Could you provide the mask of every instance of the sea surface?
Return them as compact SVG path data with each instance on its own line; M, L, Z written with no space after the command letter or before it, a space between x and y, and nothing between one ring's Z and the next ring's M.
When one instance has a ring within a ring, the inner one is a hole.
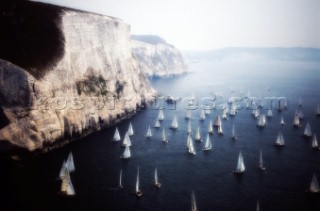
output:
M316 151L311 148L311 139L302 136L306 123L309 122L312 130L320 138L320 117L315 116L315 109L320 100L320 63L314 62L288 61L277 62L265 61L245 62L202 62L189 64L190 73L176 78L160 79L151 81L153 87L162 95L171 95L182 99L174 106L160 101L148 108L141 111L131 119L117 125L122 138L131 120L135 134L131 137L132 145L131 149L132 157L127 160L120 159L124 149L119 142L112 142L115 127L95 133L84 139L48 153L39 155L25 161L16 162L0 159L0 210L103 210L114 211L123 210L178 211L191 210L191 192L194 191L198 209L202 211L252 211L256 209L258 199L260 203L260 210L280 211L287 210L320 210L320 195L313 195L306 193L314 172L320 180L320 151ZM187 140L187 121L184 119L189 102L184 98L195 96L200 108L216 95L216 107L204 121L199 121L200 109L193 110L191 120L193 131L200 125L202 138L206 138L207 128L210 120L214 121L217 115L222 115L222 107L226 105L230 97L266 99L260 113L265 113L270 104L269 99L287 98L288 109L280 112L273 106L273 117L267 119L267 126L261 129L256 126L257 121L251 114L252 110L240 102L237 115L222 119L224 135L218 135L215 127L215 134L210 136L214 147L211 151L203 151L204 142L194 142L196 155L189 154L186 146ZM61 182L57 179L63 160L67 158L69 151L73 153L76 171L70 175L76 192L76 197L65 197L58 194ZM165 119L161 123L161 129L152 128L153 137L148 140L145 136L148 126L154 126L159 111L158 108L164 108ZM231 172L235 171L240 150L242 153L246 169L244 175L236 175ZM301 128L294 128L292 124L294 115L297 110L302 110L304 116ZM140 170L140 184L143 195L139 200L134 193L138 166ZM285 146L280 149L273 146L280 129L283 134ZM262 149L266 170L263 172L258 169L259 153ZM162 187L157 190L154 185L154 171L156 167ZM178 117L179 126L178 130L171 130L170 126L174 115ZM165 128L169 142L166 144L161 141L162 128ZM123 189L118 189L120 169L123 171ZM232 140L230 134L234 124L238 140ZM280 125L280 116L284 118L286 125ZM302 107L298 106L301 97Z

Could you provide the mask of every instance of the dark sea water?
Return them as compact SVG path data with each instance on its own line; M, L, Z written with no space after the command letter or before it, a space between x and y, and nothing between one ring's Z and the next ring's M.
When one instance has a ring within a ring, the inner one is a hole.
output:
M256 127L257 120L251 115L251 110L244 107L233 117L229 116L227 120L223 120L224 136L212 135L213 150L206 152L202 151L203 143L195 142L196 155L189 154L186 147L187 137L187 122L184 118L186 102L181 100L175 109L167 104L163 104L165 117L162 125L166 130L169 141L166 145L161 142L161 129L152 128L153 136L149 141L144 137L149 125L153 126L158 114L157 105L140 112L131 119L118 125L122 138L131 120L135 133L131 138L132 144L131 151L133 156L128 160L119 159L123 149L120 142L111 142L115 127L94 134L80 141L49 153L40 155L27 161L15 162L1 160L0 180L0 210L127 210L176 211L191 210L191 191L194 191L199 211L212 210L230 211L237 210L256 210L257 199L260 201L261 210L279 211L288 210L320 210L320 195L312 196L306 192L314 172L320 180L320 152L311 149L311 139L301 137L307 121L320 140L320 117L315 116L315 109L320 100L320 63L310 62L206 62L190 64L191 73L176 78L153 80L152 85L160 94L177 96L183 98L193 95L201 102L202 97L210 97L218 91L222 96L216 104L226 103L230 96L246 95L249 90L251 97L287 97L289 109L281 112L273 110L274 117L269 118L267 127L260 129ZM70 175L76 192L76 197L68 198L57 194L60 187L60 180L57 180L62 163L71 150L73 152L76 171ZM199 123L202 130L202 137L205 138L209 120L214 120L217 115L223 113L219 105L203 122L199 121L199 109L192 112L192 124L194 133ZM302 102L302 110L304 115L303 126L299 128L293 128L292 121L301 96ZM238 155L241 149L247 171L241 177L232 173L236 167ZM134 193L137 169L139 165L141 188L144 194L141 199L137 199ZM286 146L279 150L273 146L279 129L283 132ZM159 180L163 185L158 191L153 184L154 167L158 168ZM262 172L258 169L259 153L262 149L266 171ZM179 127L175 132L169 129L174 114L178 116ZM124 189L118 189L119 173L122 168ZM235 142L231 138L231 128L234 123L238 138ZM280 116L284 117L286 125L280 126ZM261 112L266 113L266 105Z

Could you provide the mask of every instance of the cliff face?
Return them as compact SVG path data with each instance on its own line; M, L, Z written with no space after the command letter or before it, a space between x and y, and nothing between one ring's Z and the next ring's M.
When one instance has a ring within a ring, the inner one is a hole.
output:
M178 49L171 45L166 43L163 39L159 37L153 36L143 35L145 36L132 36L131 43L133 55L138 59L139 66L146 76L151 77L168 77L185 73L187 72L187 66L182 55L181 54Z
M53 6L41 3L18 1L15 3L3 8L1 20L10 30L0 37L0 44L6 47L0 49L0 117L0 142L25 148L31 151L37 149L43 149L78 136L115 123L134 114L139 106L153 97L154 93L147 80L140 70L136 61L132 56L130 48L130 27L120 20L115 18ZM22 45L17 45L18 41Z

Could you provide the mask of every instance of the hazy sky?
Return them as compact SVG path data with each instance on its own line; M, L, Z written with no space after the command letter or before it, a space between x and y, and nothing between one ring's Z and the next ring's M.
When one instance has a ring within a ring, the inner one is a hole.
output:
M320 0L40 0L44 2L52 3L99 13L120 18L131 25L131 30L132 34L154 34L159 35L172 44L182 50L205 50L228 47L320 47Z

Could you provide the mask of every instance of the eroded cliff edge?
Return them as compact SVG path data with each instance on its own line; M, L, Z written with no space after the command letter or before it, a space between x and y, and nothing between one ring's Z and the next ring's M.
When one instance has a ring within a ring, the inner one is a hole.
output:
M188 70L186 63L182 55L179 50L172 45L168 44L165 40L158 36L152 35L131 35L131 41L132 51L135 57L137 58L139 66L146 76L151 78L154 77L169 77L186 73Z
M154 92L146 78L139 68L136 60L132 55L130 44L130 27L121 20L110 17L41 3L22 1L9 1L1 6L1 24L6 27L8 31L0 36L0 105L0 147L7 146L17 146L32 151L38 149L46 149L74 138L113 124L134 114L141 105L152 99Z

